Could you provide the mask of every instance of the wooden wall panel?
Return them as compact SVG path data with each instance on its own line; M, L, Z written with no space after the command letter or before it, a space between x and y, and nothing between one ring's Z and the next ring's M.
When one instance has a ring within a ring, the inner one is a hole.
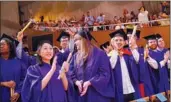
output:
M146 42L142 37L155 33L160 33L163 37L166 43L166 47L169 48L170 46L170 26L159 26L157 27L148 27L140 29L141 31L140 40L138 40L138 45L143 46L145 46ZM32 41L31 43L32 39L32 36L40 36L46 34L51 34L53 33L53 43L55 46L59 46L59 42L56 41L57 37L59 36L59 32L54 32L56 33L51 32L44 32L38 31L28 30L24 33L27 35L28 35L28 42L29 40L28 44L30 48L31 49L32 49L31 47ZM110 39L109 34L114 31L110 30L112 31L108 30L110 31L98 31L92 32L92 34L96 39L98 41L97 45L99 45L105 42L106 41L110 41Z

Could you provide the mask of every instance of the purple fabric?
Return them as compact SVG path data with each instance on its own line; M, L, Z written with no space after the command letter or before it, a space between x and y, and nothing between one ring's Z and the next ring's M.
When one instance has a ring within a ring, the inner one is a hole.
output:
M66 94L63 85L62 81L57 79L59 73L56 69L56 72L54 73L47 86L41 91L41 82L42 80L49 71L50 71L51 65L44 63L43 66L41 66L37 64L29 67L27 73L24 83L22 91L22 101L25 102L66 102Z
M22 62L16 58L6 60L2 58L0 58L0 82L11 81L11 80L15 81L16 84L15 91L16 92L20 94L21 92L21 90L25 76L26 72L26 69ZM10 88L4 87L5 86L0 86L0 102L10 102Z
M101 50L95 47L94 47L91 54L89 56L87 60L84 64L82 63L76 64L76 53L73 58L72 61L74 61L71 66L74 66L72 75L72 79L75 83L76 80L83 80L83 82L88 81L88 79L91 83L91 87L90 85L89 87L86 94L85 95L81 97L79 94L77 86L75 86L76 90L77 100L79 102L110 102L113 97L114 99L115 94L114 93L114 82L111 71L109 60L106 54Z

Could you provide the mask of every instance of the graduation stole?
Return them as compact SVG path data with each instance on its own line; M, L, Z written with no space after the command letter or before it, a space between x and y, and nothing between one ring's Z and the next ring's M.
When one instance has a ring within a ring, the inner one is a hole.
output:
M129 55L133 55L132 54L128 49L121 48L123 49L118 50L119 57L120 56L124 55L123 54L131 56Z

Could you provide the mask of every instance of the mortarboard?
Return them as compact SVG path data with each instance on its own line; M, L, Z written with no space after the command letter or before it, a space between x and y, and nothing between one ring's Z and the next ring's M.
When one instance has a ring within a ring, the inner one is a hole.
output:
M154 34L149 35L144 37L142 37L148 41L149 40L155 40L156 39L156 35Z
M103 46L105 48L110 45L109 41L106 42L101 45L100 46L101 49L103 49Z
M32 37L32 51L37 51L37 49L40 44L44 42L47 42L53 45L53 35L52 34L48 34L46 35L36 36Z
M0 41L1 40L5 38L8 39L16 46L20 43L19 42L10 36L6 34L2 33L4 34L0 37Z
M129 48L129 45L127 44L122 47L124 48Z
M64 31L62 31L58 37L57 40L58 41L60 42L61 38L65 38L68 37L68 39L70 35L66 32Z
M29 49L26 47L23 48L24 52L29 52Z
M141 31L140 30L136 30L136 35L139 40L140 37L140 33ZM127 29L127 34L132 34L133 30L134 29Z
M97 40L93 37L89 31L82 30L78 32L79 35L88 40L91 41L92 39L97 42Z
M127 36L124 31L123 29L118 29L120 30L116 30L116 31L109 34L110 37L112 38L116 36L120 36L124 38L124 40L127 40Z
M162 37L158 32L156 35L157 40L158 39L162 38Z

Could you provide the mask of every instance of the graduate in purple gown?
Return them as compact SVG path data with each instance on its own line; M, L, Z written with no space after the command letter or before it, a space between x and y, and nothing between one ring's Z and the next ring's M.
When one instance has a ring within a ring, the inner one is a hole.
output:
M20 100L20 96L21 90L23 83L24 77L25 79L26 69L23 64L20 60L16 58L15 48L14 46L15 40L9 36L4 34L3 34L1 38L0 39L0 102L19 102ZM10 90L13 89L14 91L13 95L11 95Z
M70 38L73 38L71 37L70 36L72 32L64 31L62 31L57 39L58 42L60 42L61 50L58 50L60 51L56 53L57 58L58 57L57 61L57 65L62 66L62 65L67 59L70 52L72 52L73 55L74 53L74 46L73 48L74 44L72 43L73 41L74 40ZM75 95L74 82L73 84L72 80L70 76L72 75L70 75L73 69L72 68L71 66L68 71L67 73L66 71L66 75L68 80L68 84L67 97L67 101L70 102L75 102L76 100Z
M147 63L146 63L147 65L145 66L149 68L148 69L150 73L151 80L154 93L155 94L159 93L159 79L160 81L159 72L160 66L158 61L159 57L159 53L160 54L157 50L157 43L156 36L155 34L151 34L151 35L146 36L143 38L147 40L147 46L149 47L145 48L145 55L144 59L145 59Z
M54 54L53 53L53 48L50 42L48 41L43 41L43 42L39 44L38 51L37 49L39 60L40 60L38 64L30 66L27 71L26 77L22 88L22 101L25 102L66 102L66 91L68 87L68 82L65 73L62 71L58 71L61 69L59 65L58 67L56 64L57 57L54 57L54 59L52 64L51 66L51 61ZM65 68L70 66L68 65L67 65L66 63L62 65ZM58 76L60 72L61 76L61 78L59 81Z
M159 86L159 92L168 92L166 91L170 90L169 80L168 75L168 68L167 63L169 59L170 54L169 50L165 48L165 44L164 40L160 34L156 34L158 46L157 49L160 53L158 56L159 56L159 59L158 60L160 63L161 68L159 70L160 77Z
M69 48L69 34L67 32L63 31L62 31L57 39L58 42L60 42L61 50L56 54L58 57L57 61L58 59L57 63L61 66L62 66L63 62L66 61L69 54L70 53Z
M139 85L138 87L139 83L137 81L138 73L136 65L137 61L137 56L133 56L131 55L135 53L132 53L125 49L123 49L124 43L125 45L125 39L126 41L127 37L124 31L121 29L122 30L118 30L108 35L113 39L112 45L114 48L113 52L112 50L112 55L110 59L110 63L111 63L112 70L115 80L115 94L116 102L128 102L135 99L140 98Z
M34 56L32 56L26 53L22 47L23 41L22 43L23 39L23 33L22 32L18 32L17 39L19 43L16 48L16 54L19 59L21 59L21 61L25 64L27 68L31 65L35 65L37 62L36 57Z
M109 60L105 52L94 46L90 41L95 38L88 32L83 30L83 31L78 32L74 37L74 41L77 49L77 51L72 58L71 66L73 67L72 78L73 81L75 85L76 91L76 96L77 96L76 100L78 100L75 102L110 102L113 97L114 99L115 94L114 93L114 82L113 77L111 71Z
M150 73L147 67L146 66L146 62L144 60L144 48L138 47L137 43L136 42L140 37L140 32L142 31L138 30L137 30L135 35L132 39L132 41L129 41L131 39L132 35L133 29L127 29L127 34L128 40L131 44L132 43L135 48L135 50L132 50L132 53L134 53L133 55L137 56L138 57L137 61L139 62L137 62L135 67L138 67L136 68L137 72L137 80L136 78L137 83L139 83L141 95L141 97L150 96L154 94L151 81L150 77ZM130 50L131 50L130 48L128 47Z

